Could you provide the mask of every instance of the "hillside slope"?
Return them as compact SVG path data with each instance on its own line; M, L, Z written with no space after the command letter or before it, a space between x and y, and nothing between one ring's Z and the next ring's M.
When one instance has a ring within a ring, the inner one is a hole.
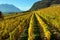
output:
M28 12L20 14L18 13L19 14L7 15L3 18L6 18L4 20L0 21L0 40L60 40L60 13L59 9L60 11L60 7L58 4L57 6L53 6L46 8L37 10L37 11Z
M33 11L31 10L36 10L49 7L50 6L54 4L60 4L60 0L42 0L40 1L39 1L33 4L33 5L30 10Z

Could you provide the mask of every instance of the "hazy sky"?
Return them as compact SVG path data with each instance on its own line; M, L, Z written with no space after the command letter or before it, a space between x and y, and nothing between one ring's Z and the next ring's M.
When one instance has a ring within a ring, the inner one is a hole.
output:
M20 9L25 11L31 8L31 6L36 2L40 0L0 0L0 4L12 4Z

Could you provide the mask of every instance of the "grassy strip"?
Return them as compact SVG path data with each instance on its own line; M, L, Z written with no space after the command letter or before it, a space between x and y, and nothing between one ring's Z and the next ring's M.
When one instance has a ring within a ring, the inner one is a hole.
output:
M48 40L50 40L50 36L51 34L49 30L48 31L48 27L42 20L37 14L35 14L37 19L38 20L41 27L44 33L44 37Z

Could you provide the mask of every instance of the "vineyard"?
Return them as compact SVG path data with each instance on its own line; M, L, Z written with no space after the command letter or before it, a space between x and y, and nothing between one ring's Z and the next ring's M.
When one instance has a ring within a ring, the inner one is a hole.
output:
M0 40L60 40L60 6L53 6L51 7L45 8L40 10L28 12L23 13L19 13L10 15L6 15L4 16L4 20L1 20L0 23Z

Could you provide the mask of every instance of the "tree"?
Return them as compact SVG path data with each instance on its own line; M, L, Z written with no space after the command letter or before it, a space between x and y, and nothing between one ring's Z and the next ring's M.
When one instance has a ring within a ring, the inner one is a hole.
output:
M3 17L1 10L0 12L0 19L4 19L4 15Z

